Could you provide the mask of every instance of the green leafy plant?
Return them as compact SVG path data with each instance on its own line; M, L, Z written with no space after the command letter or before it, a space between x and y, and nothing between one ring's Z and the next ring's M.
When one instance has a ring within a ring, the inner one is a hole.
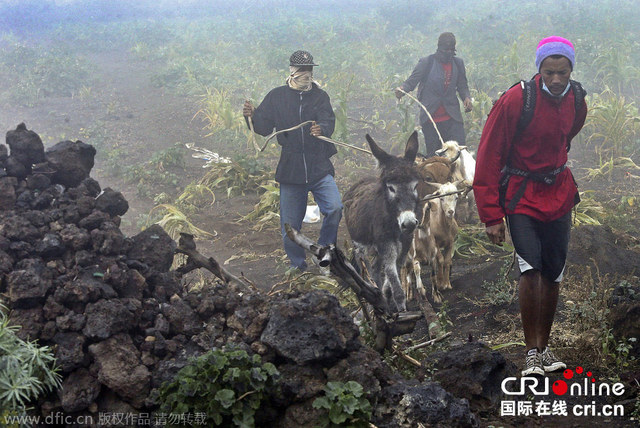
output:
M277 227L279 223L279 202L280 190L275 181L270 182L260 186L264 191L261 196L259 201L255 206L253 210L242 218L241 221L247 221L255 223L251 228L258 231L262 230L266 227Z
M437 313L437 319L431 323L428 327L430 332L435 328L441 332L441 334L444 334L451 330L454 325L449 316L447 312L448 310L448 303L445 299Z
M603 159L627 156L637 150L637 137L640 132L640 115L634 102L627 102L624 96L619 96L608 88L600 94L595 94L591 97L590 110L585 125L590 134L587 140L587 144L594 144L596 153Z
M214 192L209 187L199 184L191 182L178 197L175 204L185 209L185 211L194 212L199 211L202 207L211 206L215 203L216 198Z
M232 130L237 136L237 133L248 133L244 119L241 110L231 104L229 91L223 89L221 90L207 87L204 94L201 95L199 103L201 107L197 112L194 117L201 117L205 124L204 127L209 133L205 136L211 136L222 130Z
M484 292L484 297L478 300L476 303L481 306L509 305L515 297L516 291L517 289L516 282L510 279L508 275L512 267L513 262L513 258L506 258L495 280L491 281L483 281L481 287Z
M186 147L181 143L177 142L171 147L154 154L148 162L150 166L160 171L165 171L170 168L184 169L186 165L184 158L187 151Z
M354 381L349 381L345 383L341 382L328 382L324 389L325 396L317 398L313 403L313 407L317 409L326 409L326 413L320 422L320 427L336 427L341 426L356 427L369 427L369 422L372 410L370 402L364 396L363 387L358 383Z
M38 346L35 341L23 341L16 334L20 327L10 325L7 314L7 308L0 304L0 414L23 413L30 402L47 392L52 391L61 386L61 377L55 364L55 359L51 350L48 346Z
M190 361L190 363L179 371L173 380L162 385L159 391L159 400L163 411L180 414L202 412L210 418L215 426L234 426L248 428L255 426L254 414L271 395L275 393L279 373L272 363L262 363L260 355L250 356L236 345L230 344L221 349L214 349Z
M584 224L599 225L601 224L599 220L604 216L604 209L600 203L593 197L593 191L587 191L583 192L580 192L581 202L576 206L574 214L574 223L577 225Z
M151 224L156 211L164 211L165 215L159 220L154 222L162 227L172 239L176 240L181 232L188 233L196 237L203 238L209 238L214 237L218 234L215 231L211 233L197 227L191 222L186 214L174 205L168 204L161 204L152 208L147 217L147 226Z
M244 194L249 189L253 191L260 188L262 183L268 180L271 171L255 157L249 156L240 156L228 163L213 163L208 166L206 174L199 180L199 184L204 185L212 189L217 188L221 188L225 189L228 197L233 195Z

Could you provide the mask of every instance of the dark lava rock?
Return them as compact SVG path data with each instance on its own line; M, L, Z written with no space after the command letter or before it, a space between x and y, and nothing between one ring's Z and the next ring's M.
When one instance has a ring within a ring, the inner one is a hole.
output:
M58 333L53 337L53 341L57 346L53 349L57 364L61 367L63 373L69 373L80 367L85 366L89 360L83 349L86 339L83 335L75 332L69 332L65 333Z
M70 374L63 382L60 392L60 398L62 407L65 412L77 412L85 409L97 399L101 389L101 385L97 380L87 369L81 368Z
M89 174L94 165L94 159L96 152L95 148L78 140L74 142L67 140L58 143L46 151L46 160L49 166L54 172L51 179L53 183L62 185L68 187L76 187L84 180L89 178Z
M128 257L139 261L145 264L154 270L160 272L168 272L173 262L176 244L160 225L154 224L140 233L131 238L132 242L132 246L128 253Z
M45 162L44 146L38 134L33 131L27 129L25 123L20 123L15 130L6 132L6 142L10 149L10 153L9 158L13 158L28 169L28 172L31 172L31 165Z
M100 300L95 303L87 305L85 313L87 318L86 325L83 332L87 337L94 339L106 339L118 333L126 331L131 328L134 321L134 316L120 300L116 299Z
M98 370L98 380L129 402L135 407L140 407L149 393L151 381L151 375L148 369L140 362L140 352L135 346L130 336L125 334L119 334L99 343L89 346L89 351L96 363Z
M518 371L516 365L506 360L499 352L493 351L487 346L479 342L468 342L463 345L455 347L445 352L438 352L431 355L428 362L435 361L434 366L436 370L433 380L437 381L448 391L457 397L467 399L474 411L495 409L495 407L502 397L501 383L506 377L515 376Z
M107 187L96 199L96 208L112 216L121 216L125 214L129 208L129 204L124 197L121 192L117 192Z
M279 302L274 305L271 311L269 320L261 338L263 342L275 349L277 353L301 365L314 363L330 365L361 345L358 341L359 333L358 329L349 315L334 296L325 291L312 291L297 298Z
M412 428L421 425L433 427L477 427L478 423L475 416L471 412L468 401L464 399L458 399L444 389L436 382L425 382L421 383L408 381L394 384L387 387L383 390L374 414L372 422L379 428Z

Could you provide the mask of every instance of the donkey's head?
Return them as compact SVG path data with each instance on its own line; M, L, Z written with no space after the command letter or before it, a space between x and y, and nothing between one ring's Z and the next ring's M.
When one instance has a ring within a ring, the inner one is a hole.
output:
M409 138L406 145L404 156L396 156L389 154L379 147L367 133L366 138L373 154L378 161L380 172L380 181L389 213L396 216L400 231L405 234L412 234L421 219L421 213L417 186L420 181L421 177L414 164L418 148L417 132L414 132Z

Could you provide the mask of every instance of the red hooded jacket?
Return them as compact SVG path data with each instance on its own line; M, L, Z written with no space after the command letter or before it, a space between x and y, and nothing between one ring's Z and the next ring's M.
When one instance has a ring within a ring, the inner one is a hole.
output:
M554 98L541 89L541 75L536 75L536 102L533 118L517 140L513 140L522 110L523 98L522 86L517 85L508 90L494 105L484 126L478 150L473 188L480 219L487 227L501 222L505 214L525 214L545 222L556 220L571 210L576 200L577 187L568 167L557 175L555 183L551 185L529 179L524 194L518 202L513 212L501 207L499 201L499 183L502 169L507 163L512 167L525 171L547 173L564 165L567 161L567 148L572 139L582 129L587 113L586 103L576 112L572 88L559 100ZM509 180L505 200L505 208L525 178L514 174Z

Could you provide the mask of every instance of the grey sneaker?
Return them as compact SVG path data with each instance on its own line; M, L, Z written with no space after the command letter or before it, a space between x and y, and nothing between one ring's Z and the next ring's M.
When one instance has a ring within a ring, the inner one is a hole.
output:
M521 373L523 377L526 376L536 375L543 376L545 372L542 363L542 354L538 352L537 348L532 348L534 349L529 350L526 357L524 371L523 369Z
M543 367L546 372L551 372L559 370L563 370L566 368L566 364L559 360L552 352L547 346L542 353L542 361Z

